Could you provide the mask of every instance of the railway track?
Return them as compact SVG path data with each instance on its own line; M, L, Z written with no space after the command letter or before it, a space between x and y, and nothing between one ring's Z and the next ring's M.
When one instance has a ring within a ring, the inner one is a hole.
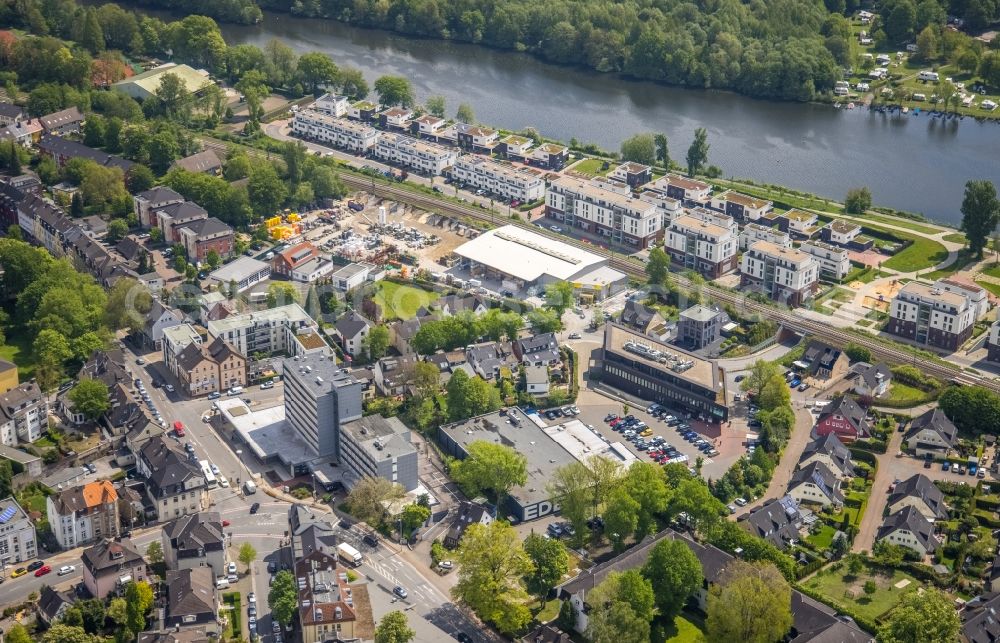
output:
M947 365L924 359L878 339L848 332L798 315L794 312L748 299L745 295L736 293L707 284L699 286L703 293L716 300L782 324L787 328L841 346L851 343L867 348L880 360L896 365L911 364L932 377L962 385L978 385L1000 394L1000 380L965 371L958 365ZM341 173L340 178L349 188L367 190L376 196L392 199L420 209L496 223L498 216L481 208L453 203L365 177ZM608 258L611 266L632 277L645 278L644 267L599 247L523 222L509 220L501 216L503 223L516 225ZM203 138L202 142L206 147L225 154L229 149L225 143L216 139ZM682 287L691 287L690 280L675 273L673 280ZM264 158L267 153L248 147L247 153Z

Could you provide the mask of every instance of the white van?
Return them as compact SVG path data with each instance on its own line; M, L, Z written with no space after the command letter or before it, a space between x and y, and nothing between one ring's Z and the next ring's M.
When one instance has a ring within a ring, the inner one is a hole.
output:
M216 589L220 589L229 588L230 584L226 576L220 576L216 578L215 585Z
M227 394L230 396L235 396L241 394L244 390L242 386L234 386L229 389Z
M927 81L936 82L939 80L939 76L938 72L927 70L923 70L918 73L918 80L923 81Z

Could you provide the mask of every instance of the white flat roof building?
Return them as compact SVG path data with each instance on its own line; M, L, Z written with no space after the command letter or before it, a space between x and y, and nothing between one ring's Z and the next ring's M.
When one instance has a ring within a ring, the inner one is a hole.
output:
M221 337L232 345L241 354L249 356L259 352L265 353L286 352L293 354L302 354L304 350L301 344L295 340L295 336L303 331L314 335L317 331L315 322L299 304L291 304L276 308L231 316L218 320L209 320L208 331L212 338Z
M434 144L397 134L383 132L378 135L377 142L374 148L374 155L379 159L419 171L435 175L440 175L457 161L458 153L456 149Z
M236 282L237 292L242 292L269 278L271 273L271 264L248 257L242 256L232 262L221 267L209 274L210 281L218 286L228 288L230 283Z
M513 225L509 225L488 231L456 248L455 253L473 264L480 265L499 275L516 279L525 285L542 284L558 281L577 282L597 270L609 270L606 276L616 282L626 280L626 275L608 267L608 259L582 249Z
M357 152L363 152L371 149L376 145L378 138L378 132L375 128L360 122L339 118L313 110L307 109L297 112L292 123L292 130L295 135L339 148Z
M545 182L540 171L527 168L519 168L507 163L500 163L478 155L465 154L459 157L451 172L453 178L501 197L506 200L518 199L523 202L532 202L543 198L545 193Z
M564 222L568 225L644 249L652 245L658 239L663 227L663 215L657 204L632 196L628 187L623 185L622 192L615 191L609 184L568 177L561 177L551 182L546 194L546 215Z
M799 249L815 258L819 264L821 273L834 279L839 280L846 276L850 271L851 267L849 253L846 249L818 241L808 241L801 244Z

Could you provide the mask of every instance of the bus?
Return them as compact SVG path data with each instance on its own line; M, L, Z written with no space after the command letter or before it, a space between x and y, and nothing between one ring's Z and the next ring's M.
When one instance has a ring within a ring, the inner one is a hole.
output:
M203 460L199 463L205 478L207 487L211 489L217 487L218 481L211 469L209 462L207 460Z

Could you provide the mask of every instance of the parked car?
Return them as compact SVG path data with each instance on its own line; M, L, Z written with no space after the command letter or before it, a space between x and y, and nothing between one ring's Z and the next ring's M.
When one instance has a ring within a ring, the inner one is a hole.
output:
M27 571L35 571L39 569L45 565L44 561L37 560L27 565Z
M26 568L22 567L14 570L11 574L11 578L17 578L24 575L28 573Z
M220 393L216 391L211 393L207 396L207 399L211 400L215 400L221 398L221 393Z
M734 500L735 504L741 507L745 506L749 503L748 502L745 498L739 497Z
M50 566L44 565L38 569L34 572L35 577L40 577L48 574L52 571Z
M395 595L402 599L406 599L408 595L407 590L401 586L398 585L394 587L393 592Z
M259 510L260 506L260 502L255 502L251 505L250 509L250 513L251 515L256 514Z
M75 566L71 565L65 565L60 567L58 571L58 576L63 576L72 573L76 570Z

